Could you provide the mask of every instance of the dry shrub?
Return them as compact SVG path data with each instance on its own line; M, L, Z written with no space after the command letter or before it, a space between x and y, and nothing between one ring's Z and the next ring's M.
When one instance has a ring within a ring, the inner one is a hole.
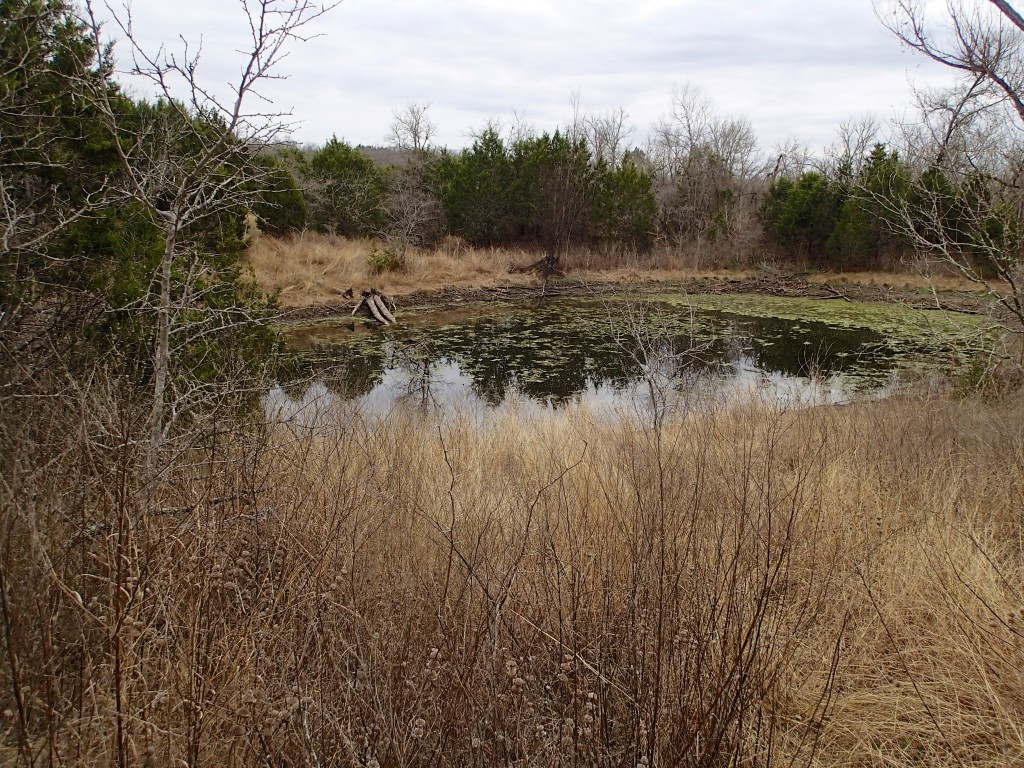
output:
M312 426L224 422L173 456L155 488L141 486L145 421L114 385L26 402L21 417L3 412L2 559L4 758L12 764L417 765L1008 765L1024 750L1024 655L1020 500L1024 497L1024 407L943 401L895 401L785 413L762 406L675 414L655 429L628 415L614 421L572 408L552 414L515 408L491 414L433 416L409 409L372 417L344 404L326 408Z

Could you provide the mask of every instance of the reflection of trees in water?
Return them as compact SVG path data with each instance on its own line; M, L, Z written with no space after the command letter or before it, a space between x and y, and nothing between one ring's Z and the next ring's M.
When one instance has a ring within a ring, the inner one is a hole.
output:
M432 340L424 337L408 340L389 345L391 368L396 369L402 373L404 378L400 399L423 408L437 403L433 388L435 381L435 369L444 359L439 356Z
M754 318L734 316L729 318L729 337L735 341L744 354L750 357L758 369L767 373L791 376L825 378L848 371L853 365L862 371L883 371L892 367L892 359L877 355L884 340L880 333L867 329L838 329L822 323L807 322L801 323L773 318Z
M657 377L673 381L676 388L688 388L695 380L737 369L741 359L752 361L760 371L788 376L829 376L855 365L861 370L888 370L893 365L890 356L865 354L883 347L883 336L871 330L835 328L824 324L671 309L663 309L640 318L623 307L612 313L605 307L549 304L514 316L479 320L461 325L423 329L396 329L383 336L364 337L338 348L323 382L344 398L365 395L381 383L387 370L402 372L402 395L424 404L436 402L435 389L449 362L471 380L473 393L488 404L499 405L513 389L535 399L564 402L595 386L624 390L651 375L655 363Z
M314 380L326 387L328 391L344 399L351 399L366 395L382 382L388 363L386 351L381 344L374 347L367 346L358 350L340 345L323 348L319 347L312 352L293 356L286 367L279 375L279 386L291 397L298 399Z

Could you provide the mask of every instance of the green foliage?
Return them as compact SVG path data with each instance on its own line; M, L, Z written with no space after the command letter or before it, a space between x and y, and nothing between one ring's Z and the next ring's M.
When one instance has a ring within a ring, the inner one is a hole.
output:
M350 237L366 237L378 235L384 228L385 217L384 202L386 186L385 174L377 168L371 160L344 142L333 137L323 147L315 151L305 164L300 168L308 207L308 223L319 231L335 233Z
M1014 201L1004 198L994 199L989 181L974 180L973 185L969 179L966 191L961 192L961 221L969 222L966 228L969 243L966 250L981 273L988 278L1014 277L1024 272L1024 222L1021 211ZM984 188L978 188L984 182ZM969 211L962 210L970 206Z
M517 202L515 195L516 185L511 159L502 139L494 128L489 127L474 142L470 149L458 156L445 156L441 158L434 173L434 180L444 206L450 232L477 246L496 246L510 243L515 237L517 230Z
M403 271L406 266L406 259L405 254L393 246L374 243L367 258L367 266L373 276L389 272Z
M307 205L297 182L292 173L280 158L263 156L255 159L256 166L264 170L258 180L260 197L252 212L256 215L261 230L271 235L279 236L302 230L306 224L307 214Z
M842 205L833 230L825 244L829 267L840 269L870 268L878 265L881 252L881 240L883 232L880 221L868 202L862 196L854 195L845 200Z
M910 170L897 154L877 143L865 159L857 175L851 158L840 161L831 178L817 172L805 173L796 178L782 178L773 183L762 205L761 216L769 232L781 249L793 258L807 259L819 265L840 269L864 269L884 266L886 257L898 255L908 247L906 241L895 234L898 230L897 221L913 188ZM941 183L937 176L927 183Z
M143 388L151 374L156 324L154 311L158 269L165 247L165 221L139 198L130 195L109 127L97 107L96 95L105 91L116 113L121 138L138 154L132 157L158 203L177 194L182 185L167 171L201 154L203 143L224 135L227 129L219 117L192 113L179 103L127 99L92 58L93 43L64 0L0 0L0 166L6 203L0 223L5 253L0 265L0 309L13 328L17 317L73 294L88 296L107 311L72 319L75 359L61 358L64 365L88 364L102 354L111 364L116 359ZM172 375L207 383L258 365L276 342L272 331L253 323L270 308L240 268L242 222L246 212L238 201L221 192L238 179L271 178L264 204L287 199L291 212L300 201L282 169L274 167L229 135L227 152L203 191L212 202L200 215L186 221L178 234L182 249L173 264L171 293L177 328Z
M574 139L557 131L552 136L546 133L538 137L521 140L513 147L512 161L515 172L520 232L527 239L538 243L548 254L556 255L585 240L590 219L590 209L596 189L597 170L593 167L585 139Z
M892 233L891 221L899 207L901 199L905 197L909 182L909 171L895 152L888 152L884 145L876 144L866 160L858 178L848 177L850 167L843 167L839 183L850 190L841 207L835 227L827 243L827 251L830 265L839 268L873 268L881 266L884 255L901 249L904 245Z
M658 206L651 175L639 169L631 162L625 162L619 168L610 170L599 167L592 210L592 238L598 243L637 253L646 253L653 247L658 225Z
M585 244L643 252L652 248L657 227L657 204L651 176L629 160L616 169L593 160L584 140L574 140L560 132L524 139L508 147L494 128L489 127L476 139L470 149L458 155L443 155L427 175L444 206L450 233L478 246L540 246L550 254L563 253L566 249Z
M0 238L5 254L0 266L0 311L36 297L44 284L78 283L81 271L78 264L48 257L46 247L87 205L87 200L102 188L113 161L110 143L104 139L88 101L78 95L85 87L95 87L100 76L92 66L91 45L85 30L72 15L70 5L62 0L0 0L0 175L3 183L4 203L0 217Z
M840 189L822 174L815 172L806 172L796 179L780 178L772 184L762 206L762 218L782 250L790 257L808 259L821 264L825 259L825 247L836 225L843 201Z
M997 278L1016 281L1024 261L1024 229L1019 202L1014 196L1014 189L976 170L952 178L943 166L934 163L909 185L905 194L904 207L915 238L957 265L978 280Z

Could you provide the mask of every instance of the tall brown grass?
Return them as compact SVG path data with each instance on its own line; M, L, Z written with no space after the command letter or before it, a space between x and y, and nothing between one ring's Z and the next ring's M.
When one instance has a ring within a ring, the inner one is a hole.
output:
M309 232L282 238L259 235L247 251L246 259L260 288L277 296L282 307L291 308L340 302L346 289L363 290L373 287L395 296L456 286L470 289L503 285L535 284L539 278L529 274L510 274L510 266L526 266L539 258L537 253L516 250L471 248L457 238L447 238L434 250L408 252L403 269L378 272L372 266L372 254L384 246L369 240L355 240ZM580 249L565 256L564 266L569 275L589 283L636 280L663 281L703 277L743 277L756 267L749 259L741 263L711 258L701 252L663 247L645 255ZM864 285L885 289L913 291L952 291L979 290L961 278L946 274L924 276L908 268L904 271L808 275L811 281Z
M265 291L277 293L282 307L296 307L339 302L343 292L351 287L357 293L372 286L390 295L405 295L414 291L436 289L456 285L472 288L501 284L528 283L529 276L509 274L509 267L517 258L525 264L527 256L513 252L475 249L453 240L430 252L411 251L406 255L404 268L377 273L371 266L371 255L380 245L368 240L354 240L308 232L282 239L260 236L247 250L246 261L253 269L258 285Z
M3 762L13 765L272 765L317 766L520 765L842 765L1017 765L1024 754L1024 405L913 399L787 412L761 406L671 413L665 420L606 419L573 407L548 415L512 409L487 418L399 410L373 417L346 405L325 409L314 426L225 420L170 454L158 488L143 488L145 417L117 386L95 386L72 395L25 400L25 411L1 414L3 478L0 488Z
M538 278L530 274L511 274L510 267L527 265L537 260L538 253L517 250L472 248L457 238L448 238L435 249L424 251L409 250L403 268L378 272L372 268L372 253L384 246L369 240L355 240L307 232L283 238L259 235L248 249L246 259L260 288L277 295L281 305L287 308L334 303L342 300L342 294L349 288L359 291L373 286L387 294L401 296L417 291L442 289L453 286L470 288L537 283ZM564 266L574 276L590 282L643 278L651 280L666 280L685 276L721 274L712 270L695 270L687 253L665 250L643 256L604 253L581 250L565 256Z

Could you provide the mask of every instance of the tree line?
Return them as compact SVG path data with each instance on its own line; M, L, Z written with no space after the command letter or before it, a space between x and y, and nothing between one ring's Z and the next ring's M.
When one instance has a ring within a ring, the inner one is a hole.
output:
M1005 273L999 254L1014 254L1021 228L1021 206L1008 198L1004 178L1019 170L1019 159L1008 153L1003 168L952 168L940 148L906 136L898 148L880 139L880 126L871 119L843 124L839 137L823 158L813 158L798 146L782 146L771 163L762 158L749 122L715 117L707 102L689 87L676 94L672 116L655 126L645 147L628 147L599 130L586 130L595 118L577 119L553 133L504 135L496 122L483 127L464 151L448 151L392 134L395 151L382 162L371 158L374 151L333 138L321 147L287 148L274 153L279 185L258 210L262 227L275 235L306 228L326 233L383 239L402 254L408 246L429 247L451 234L474 246L534 249L556 256L578 248L614 255L645 254L658 247L695 254L695 263L723 265L772 260L812 268L845 270L886 269L915 260L929 238L956 269L957 261L981 279ZM395 125L426 118L425 107L413 104Z

